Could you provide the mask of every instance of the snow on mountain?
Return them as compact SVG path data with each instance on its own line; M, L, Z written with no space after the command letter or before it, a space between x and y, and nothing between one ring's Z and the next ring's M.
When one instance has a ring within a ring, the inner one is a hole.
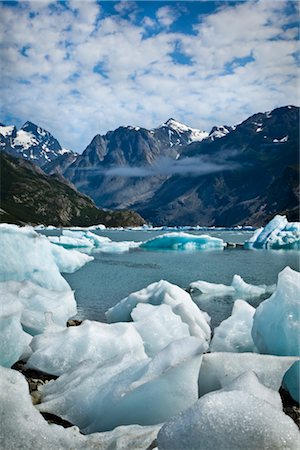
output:
M231 127L222 125L220 126L214 126L209 134L209 138L213 141L213 140L221 138L225 136L229 133L235 129L235 127Z
M26 160L30 160L36 164L41 166L52 161L58 157L67 153L73 153L69 150L63 149L57 140L53 137L51 133L29 121L22 126L20 130L17 130L15 126L6 126L1 124L0 129L0 145L1 149L14 156L20 156Z
M180 122L179 122L172 118L170 118L167 122L163 123L159 128L169 128L170 145L173 146L174 144L174 135L180 138L185 135L186 139L187 144L194 142L200 142L204 139L210 135L206 131L202 131L198 129L192 128ZM182 145L181 140L182 139L178 139L178 145Z

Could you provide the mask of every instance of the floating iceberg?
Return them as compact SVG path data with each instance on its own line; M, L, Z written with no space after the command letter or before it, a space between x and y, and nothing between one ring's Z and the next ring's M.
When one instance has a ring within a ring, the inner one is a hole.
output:
M96 234L89 231L77 230L68 230L64 229L61 236L49 236L48 238L50 242L66 249L75 249L81 252L87 253L89 254L93 252L108 253L121 253L129 251L131 248L135 248L139 247L140 243L132 241L122 241L118 242L112 241L107 237L100 236Z
M40 411L53 413L79 426L84 433L110 430L120 425L136 424L145 425L158 424L165 421L194 403L198 397L198 388L197 381L203 350L202 342L196 338L188 337L172 343L159 353L152 359L148 358L140 361L133 361L127 358L118 361L114 360L107 361L105 365L91 361L86 361L76 368L44 386L42 390L42 402L38 407Z
M283 357L268 355L264 355L252 353L245 353L215 352L204 354L202 362L199 377L199 395L202 396L210 392L223 388L244 372L251 371L255 372L260 382L269 388L278 391L281 385L283 377L286 372L299 358L295 357Z
M188 325L190 335L200 338L209 343L211 333L209 323L210 319L208 315L200 310L193 301L188 293L179 287L164 280L153 283L141 290L133 293L119 302L119 303L107 311L106 315L108 322L130 321L132 310L140 303L148 303L152 305L158 305L165 304L171 307L173 312L180 317L182 322Z
M256 309L243 300L235 300L231 316L222 322L219 326L214 329L214 334L210 346L210 352L237 352L241 353L246 352L253 352L257 351L252 338L251 333L253 322L253 316Z
M245 247L250 249L253 248L288 249L300 249L300 223L297 222L291 223L288 222L285 216L276 215L264 228L259 228L249 240L245 242Z
M144 242L139 246L144 249L163 250L202 250L219 249L223 249L226 245L223 240L218 238L212 237L208 235L196 235L190 234L183 232L175 232L171 233L167 233L154 238Z
M190 283L189 289L193 292L198 291L203 294L218 296L223 296L227 295L234 296L241 296L249 298L253 297L257 297L265 294L274 292L276 286L274 285L269 286L265 285L252 285L245 282L241 276L236 274L233 278L232 282L230 286L222 284L218 284L206 282L201 280Z
M1 419L0 424L1 450L21 449L24 450L54 450L63 449L86 450L117 450L133 448L136 450L144 450L149 447L156 437L161 425L157 425L145 427L136 425L119 427L110 432L102 433L96 433L86 436L80 433L77 427L65 428L47 422L33 405L31 399L28 389L28 385L23 375L16 371L0 367L0 373Z
M82 267L87 263L93 260L95 258L75 250L66 250L65 248L52 244L51 247L52 253L54 257L56 263L60 272L65 273L72 273L76 271Z
M49 324L47 320L47 313L51 313L51 321L55 324L59 326L65 327L68 319L77 313L76 303L73 291L67 290L63 292L46 289L29 281L18 282L14 281L0 282L0 296L4 298L9 295L13 302L22 304L22 309L20 321L25 331L32 335L35 335L43 332Z
M23 307L10 293L5 293L5 295L1 296L0 321L0 336L1 340L0 353L0 364L5 367L11 367L27 351L31 338L22 328L20 321Z
M260 304L255 313L252 331L252 335L255 345L261 353L267 353L275 355L300 356L300 273L288 267L278 274L278 280L277 289L271 297ZM285 385L295 400L299 401L300 394L299 392L300 364L298 361L289 371L285 378Z
M74 327L69 327L61 331L44 333L33 338L31 345L33 352L26 365L31 368L55 375L60 375L71 369L76 367L81 361L90 359L93 361L103 364L106 360L129 353L139 359L146 358L143 342L139 334L131 323L126 323L108 324L86 320L80 326Z
M19 281L29 280L36 284L51 290L62 291L70 290L69 285L60 273L54 256L52 250L52 246L46 237L35 232L32 227L19 227L15 225L5 224L0 224L0 281L6 281L10 280Z
M242 378L238 379L221 391L211 393L204 396L188 409L175 417L163 426L158 435L158 450L181 450L185 449L194 450L213 450L217 449L228 450L246 449L251 450L295 450L299 448L299 431L293 420L281 411L277 392L273 393L261 386L253 374L246 374Z

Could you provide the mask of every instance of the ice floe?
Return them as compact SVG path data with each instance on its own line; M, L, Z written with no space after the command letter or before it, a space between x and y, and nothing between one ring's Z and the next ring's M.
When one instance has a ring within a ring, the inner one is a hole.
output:
M158 435L158 450L181 450L185 449L194 450L213 450L217 449L228 450L238 449L257 450L296 450L299 445L299 431L293 420L282 412L276 394L266 390L253 376L246 375L228 385L225 389L205 395L189 408L173 418L163 426Z
M287 267L278 275L278 281L276 290L272 296L260 304L255 312L252 333L253 339L256 346L261 353L267 353L277 355L300 356L300 273ZM291 394L295 400L299 401L299 392L300 364L298 361L290 370L285 379L285 384Z
M249 298L253 297L257 297L263 295L267 293L272 293L275 289L275 285L268 286L266 285L252 285L245 282L241 276L236 274L233 278L232 282L230 286L222 284L211 283L201 280L190 283L189 288L192 292L216 296L223 296L227 295L234 296L240 296Z
M245 248L251 249L252 248L286 249L300 249L300 222L295 222L289 223L286 218L286 216L277 215L263 228L257 229L253 236L249 240L245 242Z
M153 250L202 250L219 249L223 249L226 245L222 239L209 236L210 235L195 235L183 232L175 232L171 233L167 233L154 238L144 242L139 246L144 249Z
M42 402L38 407L40 411L53 413L77 425L85 433L110 430L120 425L136 424L145 425L154 425L165 421L194 403L198 397L198 388L197 384L199 369L204 348L200 339L189 337L174 342L170 344L152 359L148 358L140 361L128 361L128 357L119 361L111 360L105 365L91 361L84 362L74 370L67 373L44 386L42 390Z

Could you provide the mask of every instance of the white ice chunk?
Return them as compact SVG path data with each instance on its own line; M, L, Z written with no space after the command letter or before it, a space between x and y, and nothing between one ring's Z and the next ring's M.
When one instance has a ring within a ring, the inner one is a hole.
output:
M159 425L144 427L136 425L123 427L119 427L110 432L102 433L95 433L88 436L85 436L80 433L77 427L65 428L53 424L49 424L32 404L30 395L28 389L28 385L23 375L16 371L0 367L0 379L1 415L0 427L1 445L2 450L20 449L25 450L56 450L60 449L65 450L123 450L127 449L144 450L153 442L161 426Z
M164 304L157 306L140 303L132 311L131 316L134 321L134 326L142 337L147 355L152 357L170 343L178 339L189 336L189 329L187 324L182 322L181 318L177 315L173 313L172 308L168 305Z
M102 363L111 358L128 353L135 354L139 359L146 358L142 339L132 323L126 323L108 324L86 320L80 326L70 327L58 332L52 333L51 332L36 336L32 340L31 345L33 352L27 363L28 367L33 368L48 373L56 375L60 375L72 368L84 360L90 359L97 362Z
M60 272L65 273L72 273L84 266L87 263L93 260L94 257L87 255L76 250L67 250L60 246L53 244L51 247L53 256L58 267Z
M299 446L299 431L293 420L271 404L247 392L242 392L235 390L214 392L204 396L188 409L175 417L163 426L158 435L158 450L181 450L185 449L194 450L214 450L218 449L227 450L236 450L240 449L251 450L297 450Z
M243 300L238 299L234 303L231 316L222 322L214 331L214 335L211 342L210 349L211 352L255 352L256 350L251 334L253 322L253 316L256 309Z
M295 222L289 224L285 216L276 215L264 228L261 228L255 232L253 236L249 240L245 242L245 248L256 248L287 249L300 249L300 223Z
M18 361L26 350L31 340L31 336L24 332L20 322L23 306L9 292L4 295L1 295L0 320L0 339L1 343L0 350L0 364L6 367L10 367L17 361Z
M282 401L280 395L277 391L268 388L259 382L258 376L252 371L248 371L250 372L245 372L239 376L230 383L225 386L221 391L233 391L231 390L246 392L255 396L256 397L269 403L274 407L282 411Z
M191 336L195 336L203 339L209 343L210 337L210 327L208 321L208 316L201 311L193 301L188 293L179 287L163 280L151 284L142 290L132 293L106 312L108 322L131 321L131 311L140 303L148 303L152 305L158 305L165 304L170 306L176 315L180 316L181 320L188 325Z
M300 273L288 267L278 274L278 280L277 289L271 297L260 304L255 313L252 334L255 345L261 353L267 353L275 355L300 356ZM290 369L285 380L285 384L294 399L299 401L299 390L300 366L299 362Z
M272 293L275 289L275 285L268 286L266 285L252 285L245 282L241 276L236 274L233 278L232 282L230 286L222 284L218 284L206 282L201 280L197 281L191 283L189 287L191 291L198 291L203 294L217 296L223 296L227 295L234 296L241 296L249 298L263 295L267 293Z
M202 342L195 338L189 337L173 342L152 359L147 358L138 362L131 360L131 366L127 358L117 362L112 360L105 365L89 361L84 362L74 370L49 383L42 388L42 403L38 406L40 410L50 412L60 416L78 425L83 432L88 433L113 429L118 425L135 424L147 425L161 423L194 403L198 397L198 390L197 381L203 350Z
M69 290L63 292L46 289L29 281L20 282L12 281L9 281L0 283L0 295L4 300L8 295L16 302L22 303L21 321L23 328L32 335L35 335L43 332L47 326L45 314L50 312L53 323L57 325L65 327L68 319L77 313L76 304L73 291Z
M195 235L183 232L175 232L171 233L167 233L151 239L141 244L141 248L159 250L204 250L219 249L223 249L226 245L223 240L218 238L212 237L208 235Z
M243 373L249 371L253 371L258 377L259 381L267 387L276 391L280 388L283 376L293 363L300 358L294 357L283 357L268 355L264 355L252 353L246 353L214 352L205 354L202 362L199 377L199 392L200 396L212 391L220 389Z
M20 281L29 280L39 285L48 289L60 291L70 290L68 283L61 275L52 252L52 247L47 238L35 232L32 227L19 227L15 225L0 224L0 281L6 281L11 280Z

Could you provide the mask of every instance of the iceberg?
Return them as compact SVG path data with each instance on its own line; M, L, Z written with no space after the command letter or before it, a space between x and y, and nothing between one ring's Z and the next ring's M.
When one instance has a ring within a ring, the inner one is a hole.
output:
M214 334L210 346L210 352L231 352L236 353L253 352L257 351L252 338L251 333L253 322L253 316L256 309L243 300L238 299L234 303L231 316L222 322L219 326L214 329Z
M77 309L73 291L67 289L65 292L49 290L29 281L17 282L19 281L9 281L0 283L0 295L4 300L8 295L16 304L20 303L22 307L20 320L24 330L31 335L35 335L43 332L49 324L47 316L51 314L51 322L57 326L65 327L68 319L77 314Z
M94 259L94 257L87 255L76 250L66 250L65 248L52 244L51 247L52 253L59 270L62 273L72 273L76 271L82 267L86 264Z
M300 273L287 267L278 275L277 288L273 295L259 305L255 313L252 331L253 340L260 353L266 353L274 355L300 356ZM289 371L285 378L285 385L294 399L300 401L299 378L300 380L300 364L298 361Z
M199 292L202 294L217 296L223 296L227 295L234 296L242 296L248 298L254 297L258 297L274 291L276 287L275 285L268 286L266 285L253 285L246 283L240 275L234 274L232 282L230 286L222 284L218 284L206 282L201 280L190 283L189 288L191 292Z
M7 369L0 366L0 389L1 403L0 440L2 450L20 449L25 450L30 450L34 449L45 450L71 449L78 450L113 450L134 448L136 450L144 450L149 447L156 437L161 425L147 426L140 426L136 425L119 427L110 432L102 433L96 433L86 436L80 433L77 427L64 428L61 426L50 424L46 421L37 409L33 406L25 377L15 370Z
M1 301L0 316L0 336L1 340L0 353L0 364L5 367L10 367L21 358L22 354L27 353L29 343L31 340L31 336L24 332L21 325L20 320L23 308L20 302L16 301L15 297L9 293L5 293L2 297Z
M15 225L5 224L0 224L0 281L7 281L11 280L18 281L23 281L28 280L47 289L58 291L67 291L71 288L60 273L54 256L52 250L52 246L46 237L35 232L31 226L19 227Z
M90 359L94 361L102 364L111 358L129 353L139 359L146 358L142 338L136 330L132 323L126 323L108 324L86 320L80 326L74 327L69 327L60 331L52 332L51 331L35 336L31 342L32 354L27 362L27 367L58 376L75 367L82 361Z
M211 392L223 388L244 372L253 371L257 376L260 382L267 387L276 391L280 388L284 374L300 358L294 357L264 355L252 353L244 353L216 352L204 354L199 375L199 397Z
M209 324L210 319L208 315L200 310L193 301L188 293L179 287L163 280L151 284L142 290L132 293L106 312L107 322L117 322L130 321L132 311L139 303L150 304L155 306L165 304L170 306L174 314L178 315L183 323L188 325L190 335L200 338L209 343L211 332Z
M111 430L117 426L133 424L148 425L160 424L191 405L198 399L198 376L203 350L203 343L195 337L188 337L176 341L170 344L152 359L148 358L140 361L133 361L128 355L121 359L107 361L105 365L92 361L83 361L78 367L43 386L42 391L42 402L38 407L39 411L53 413L77 425L85 433Z
M58 246L64 247L66 249L75 249L81 252L90 254L91 253L123 253L129 251L130 249L139 247L140 242L128 241L123 241L117 242L113 241L107 237L100 236L89 231L77 230L68 230L64 229L61 236L49 236L48 238L50 242Z
M226 245L223 240L218 238L212 237L208 235L195 235L183 232L175 232L171 233L167 233L143 242L139 247L150 250L204 250L219 249L223 249Z
M277 215L263 228L259 228L249 240L245 242L244 246L249 249L254 248L286 249L300 249L300 222L289 223L286 218L286 216Z
M279 396L276 392L272 393L259 383L254 374L246 374L235 380L223 390L210 393L199 399L196 403L186 410L173 418L163 426L158 434L158 450L181 450L185 449L194 450L213 450L217 449L228 450L238 449L257 450L295 450L299 448L299 430L293 420L282 412L279 402Z

